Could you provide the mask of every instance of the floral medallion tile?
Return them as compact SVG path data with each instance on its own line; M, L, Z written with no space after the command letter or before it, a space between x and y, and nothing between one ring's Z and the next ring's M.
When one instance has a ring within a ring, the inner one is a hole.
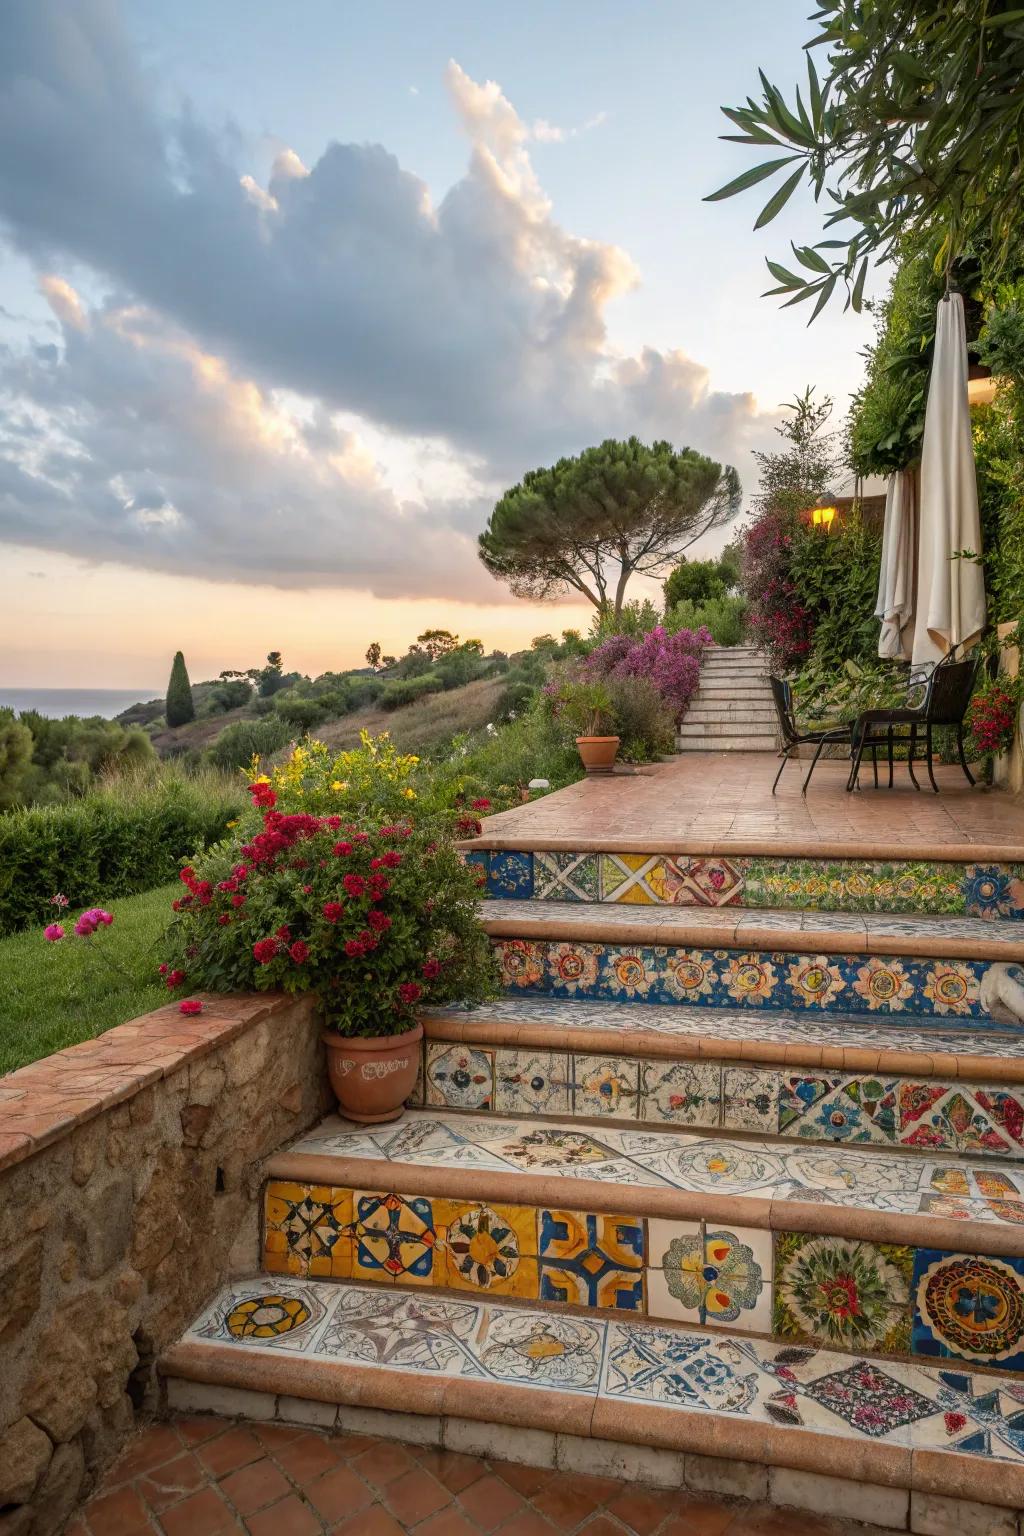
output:
M652 994L656 995L664 972L665 951L656 948L640 947L633 949L617 946L609 946L604 949L601 962L600 981L601 994L622 1001L646 1001Z
M500 939L493 942L503 983L508 988L514 991L530 988L544 990L546 947L544 943L518 939Z
M902 1081L899 1085L900 1141L903 1145L970 1152L1019 1153L1024 1143L1024 1096L1007 1090L975 1087L966 1083L943 1084L932 1081L924 1082Z
M719 980L725 996L741 1006L760 1007L768 1003L778 988L780 980L777 967L767 956L750 953L729 956L722 961L718 971Z
M947 962L935 961L927 965L922 995L927 999L935 1013L940 1015L969 1016L976 1010L980 1000L980 979L976 968L967 962L951 961Z
M788 1002L793 1006L810 1009L826 1008L835 1004L840 995L847 990L847 983L838 956L779 956L784 963Z
M534 863L534 898L544 900L594 902L600 900L599 881L599 860L597 855L559 852L538 852L533 855Z
M426 1051L426 1103L431 1106L445 1106L461 1109L487 1109L492 1106L494 1091L494 1052L465 1045L428 1041Z
M356 1191L353 1198L354 1204L352 1274L354 1279L379 1282L430 1285L434 1278L437 1237L431 1200L426 1197L403 1196L395 1193L377 1194Z
M718 987L718 975L715 956L711 952L699 950L683 950L674 948L667 952L664 967L663 987L666 1001L702 1005L711 1000Z
M643 1312L644 1308L644 1222L634 1217L577 1213L560 1210L541 1210L538 1221L538 1252L540 1264L540 1298L544 1300L593 1307Z
M802 1076L784 1075L780 1086L779 1134L821 1141L835 1140L853 1143L893 1144L897 1139L898 1082L870 1076L843 1079L837 1076Z
M1024 1259L987 1257L922 1249L916 1251L913 1275L914 1295L913 1348L917 1354L982 1362L1006 1370L1024 1371Z
M732 1324L741 1329L759 1332L771 1332L771 1281L772 1241L770 1233L752 1229L729 1230L700 1226L694 1231L681 1230L664 1244L661 1233L670 1223L651 1223L648 1315L698 1323L702 1326Z
M1001 919L1024 920L1024 865L971 865L966 868L964 875L964 888L967 914L992 920Z
M567 941L548 944L545 962L548 989L557 996L572 997L593 995L597 988L599 970L602 958L602 947L596 944Z
M309 1352L328 1311L321 1290L313 1286L299 1286L293 1281L279 1291L269 1279L230 1286L218 1296L190 1330L191 1335L199 1339L300 1353Z
M726 1066L723 1070L723 1127L727 1129L759 1130L774 1135L778 1133L779 1122L780 1074L776 1071Z
M444 1219L443 1271L435 1276L435 1282L456 1290L507 1295L536 1299L538 1292L536 1252L536 1213L532 1208L499 1205L467 1204L449 1200L439 1214Z
M527 852L504 850L491 850L489 856L487 885L488 893L493 897L509 899L528 899L533 896L534 884L533 855Z
M495 1084L494 1107L499 1114L564 1114L569 1112L571 1087L568 1054L560 1052L538 1052L499 1048L495 1054Z
M782 1338L811 1339L835 1348L898 1353L908 1351L910 1339L913 1250L905 1247L799 1233L783 1233L776 1238L774 1333Z
M724 1189L737 1193L773 1188L785 1182L787 1178L785 1162L781 1156L752 1144L699 1140L696 1144L662 1152L635 1154L635 1161L667 1176L677 1187L697 1191Z
M601 1115L636 1118L638 1110L640 1063L636 1058L620 1058L581 1054L573 1056L573 1112L577 1115Z
M915 986L903 963L896 959L872 956L856 968L856 978L852 981L853 992L866 1003L869 1012L902 1012L915 998Z
M647 1122L714 1127L720 1122L722 1066L716 1061L686 1061L674 1062L658 1060L642 1062L640 1076L640 1118Z
M351 1273L352 1257L351 1225L353 1211L352 1190L282 1181L271 1181L267 1186L265 1198L263 1267L269 1272L316 1278L348 1279Z

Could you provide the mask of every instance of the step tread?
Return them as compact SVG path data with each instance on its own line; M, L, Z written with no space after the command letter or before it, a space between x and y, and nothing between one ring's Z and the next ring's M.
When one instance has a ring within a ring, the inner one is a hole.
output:
M801 1070L819 1064L863 1071L944 1072L962 1078L1024 1081L1024 1033L1010 1025L965 1029L946 1017L916 1017L903 1023L891 1016L877 1024L846 1014L800 1016L782 1011L766 1014L738 1008L716 1008L710 1017L707 1007L525 996L503 998L471 1008L441 1007L423 1011L423 1022L429 1038L487 1042L494 1029L529 1031L535 1048L566 1048L566 1031L603 1037L599 1049L641 1054L652 1041L664 1042L660 1055L671 1045L675 1056L800 1063ZM573 1049L586 1050L586 1043L572 1041ZM900 1055L914 1060L900 1064Z
M842 1231L844 1235L938 1247L951 1242L967 1251L1024 1255L1024 1175L1000 1158L929 1157L895 1147L814 1146L799 1140L765 1137L754 1142L733 1134L452 1111L406 1109L400 1119L381 1126L356 1125L333 1115L265 1164L268 1177L368 1189L387 1179L400 1192L473 1197L594 1210L625 1203L634 1215L674 1216L737 1222L764 1229ZM974 1176L980 1173L1004 1192L998 1197L985 1196ZM953 1197L949 1189L967 1178L970 1193ZM822 1206L840 1208L826 1219ZM951 1199L959 1215L950 1217Z
M992 1375L969 1376L943 1367L862 1359L824 1349L778 1344L737 1333L603 1316L582 1316L472 1297L259 1276L225 1286L159 1362L163 1376L319 1401L447 1415L774 1463L898 1487L920 1487L947 1496L1024 1504L1024 1453L1012 1421L1021 1405L1010 1384ZM276 1339L238 1339L226 1320L271 1296L304 1310L308 1319ZM878 1411L862 1418L855 1410L866 1401Z
M1024 960L1024 934L1020 923L967 916L765 909L654 906L645 904L565 902L501 899L481 904L482 923L490 934L512 937L666 945L695 943L710 948L814 949L837 954L854 953L893 954L1014 961Z

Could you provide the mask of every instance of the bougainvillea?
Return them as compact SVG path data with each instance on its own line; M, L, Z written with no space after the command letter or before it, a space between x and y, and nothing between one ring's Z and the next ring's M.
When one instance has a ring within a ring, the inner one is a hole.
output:
M766 511L746 531L743 548L742 585L749 602L748 625L753 639L767 650L773 670L784 673L795 669L811 652L814 630L813 616L803 603L791 578L793 542L799 531L799 519L789 512Z
M966 720L971 742L977 755L997 754L1008 751L1012 747L1017 729L1021 702L1021 688L1018 681L999 678L989 683L974 696L968 709Z
M710 633L704 626L695 631L684 628L672 635L661 626L657 626L639 640L625 636L613 636L595 649L580 665L581 675L586 678L643 678L653 684L677 721L681 719L699 684L701 662L706 649L714 643Z

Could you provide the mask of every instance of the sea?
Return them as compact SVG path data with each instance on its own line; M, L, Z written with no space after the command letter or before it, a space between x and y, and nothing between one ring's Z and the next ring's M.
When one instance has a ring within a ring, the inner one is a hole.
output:
M34 710L46 717L58 719L70 715L86 717L97 716L112 719L136 702L150 700L162 696L163 688L145 687L134 689L16 688L0 687L0 708L7 707L19 712Z

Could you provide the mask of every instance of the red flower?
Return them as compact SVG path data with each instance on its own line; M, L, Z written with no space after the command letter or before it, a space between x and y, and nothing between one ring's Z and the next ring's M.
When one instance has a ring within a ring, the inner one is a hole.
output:
M414 1004L422 995L422 988L417 982L406 982L399 986L398 991L399 996L402 1002L409 1005Z
M289 943L291 939L291 932L288 924L282 924L275 932L275 937L285 943Z
M217 889L222 892L231 892L237 890L238 881L234 878L230 878L218 883Z
M333 853L337 856L342 857L350 855L353 850L353 846L351 842L345 841L339 841L333 845Z
M350 958L358 958L363 956L366 952L366 947L363 943L356 939L351 939L346 942L344 947L346 955Z
M369 927L378 932L385 932L392 927L392 918L375 908L368 913L367 920Z
M430 980L436 979L440 975L441 969L440 963L437 959L432 957L423 963L421 969L421 973L425 979Z
M185 978L185 973L180 970L176 969L168 972L166 976L166 986L170 989L175 989L182 983Z
M230 924L232 920L230 914L226 913L222 913L218 917L217 921L220 926L225 926Z
M158 965L158 973L162 976L167 976L169 968L166 962Z
M325 919L331 923L337 923L344 911L344 906L341 902L333 901L328 901L323 904L322 909L322 913Z
M297 940L291 946L289 950L289 954L294 963L298 965L305 963L309 956L309 949L307 944L301 940Z
M349 874L344 877L343 886L347 894L355 899L365 894L367 883L364 877L353 874Z
M355 832L353 836L356 843L364 844L370 841L368 834L364 832Z
M403 861L403 855L396 850L388 850L381 858L381 863L384 867L393 869L399 867Z
M231 899L231 906L237 909L245 905L246 897L243 893L235 893Z
M274 938L266 938L256 942L253 946L253 955L258 964L263 965L269 964L276 956L278 952L278 941Z
M471 801L471 806L473 810L481 811L489 809L492 803L490 799L485 797L481 797Z
M262 809L272 809L277 804L277 796L269 784L261 783L255 783L249 786L253 805Z
M371 875L368 885L370 895L372 900L377 901L381 899L387 892L390 888L390 882L386 877L380 874Z
M184 1000L179 1003L179 1012L183 1015L199 1015L203 1010L203 1005L202 1001L196 1000Z

